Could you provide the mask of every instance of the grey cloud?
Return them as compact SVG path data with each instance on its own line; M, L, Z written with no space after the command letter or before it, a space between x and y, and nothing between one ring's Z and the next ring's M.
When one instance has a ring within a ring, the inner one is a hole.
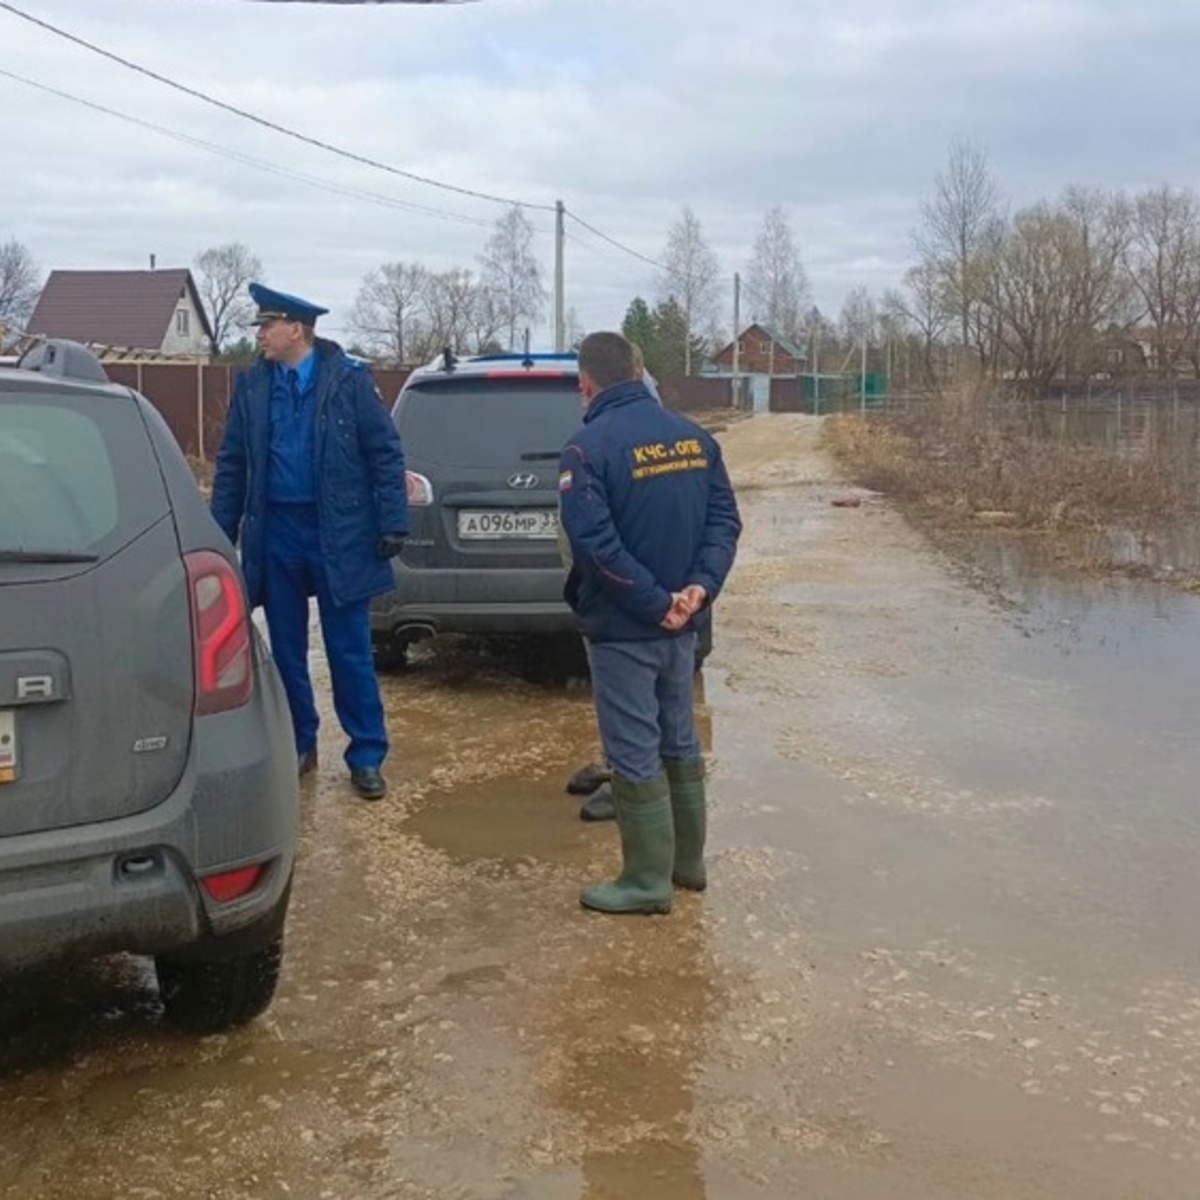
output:
M1119 187L1200 183L1200 166L1183 131L1198 98L1191 53L1200 36L1200 7L1157 0L1133 8L1103 0L1004 4L941 0L749 0L731 22L728 0L488 0L462 5L305 5L212 0L203 5L165 0L45 0L38 15L223 99L372 157L482 191L547 203L558 197L606 233L654 258L682 202L696 209L730 276L743 266L764 210L778 202L788 209L820 304L833 311L858 283L877 291L899 283L908 260L910 232L952 138L969 138L988 151L993 169L1016 205L1057 193L1068 182ZM344 321L362 273L383 260L418 258L437 266L473 264L487 229L333 195L168 140L0 79L0 104L20 117L6 132L6 185L0 200L0 237L17 236L48 266L140 265L152 250L162 262L188 262L205 244L234 238L253 246L276 279L326 299ZM501 210L342 161L189 99L0 13L1 67L287 168L485 222ZM568 300L589 327L617 322L632 294L651 295L654 269L574 227L568 247ZM536 213L540 249L550 270L549 214Z

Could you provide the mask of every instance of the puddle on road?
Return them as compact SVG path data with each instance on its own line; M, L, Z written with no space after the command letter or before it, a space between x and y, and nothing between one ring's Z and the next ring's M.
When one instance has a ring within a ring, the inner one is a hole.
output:
M497 862L510 871L533 862L578 863L588 860L602 827L613 828L611 823L590 824L579 820L580 798L565 794L564 781L555 778L524 781L502 778L484 783L457 787L452 793L431 793L417 805L404 828L460 863Z

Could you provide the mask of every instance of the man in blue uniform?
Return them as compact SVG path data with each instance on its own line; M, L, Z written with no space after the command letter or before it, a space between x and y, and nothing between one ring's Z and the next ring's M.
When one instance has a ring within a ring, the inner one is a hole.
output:
M315 320L329 310L256 283L248 287L257 309L259 359L238 378L216 466L212 498L212 513L232 542L239 543L250 605L263 604L273 652L288 696L301 776L316 768L318 719L308 667L309 597L316 595L338 718L350 741L345 756L353 788L365 799L378 800L387 792L380 769L389 747L371 646L368 601L393 586L389 559L400 552L407 529L405 466L400 440L365 365L350 359L336 343L315 336Z
M620 334L604 332L585 337L579 351L579 384L585 410L582 427L566 445L560 462L560 513L573 558L564 593L587 639L595 705L602 744L612 772L612 790L623 855L623 870L615 881L583 889L581 904L606 913L669 913L673 884L700 892L707 884L703 853L707 828L703 762L693 714L694 615L715 600L733 563L741 527L736 501L716 440L693 423L661 407L637 375L632 347Z

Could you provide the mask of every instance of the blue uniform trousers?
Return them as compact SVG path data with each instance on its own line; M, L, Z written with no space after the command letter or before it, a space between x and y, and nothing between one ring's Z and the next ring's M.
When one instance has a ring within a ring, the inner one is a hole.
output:
M663 759L688 760L700 758L702 749L695 725L693 705L696 635L692 633L641 641L587 642L594 701L601 740L609 766L624 778L637 782L653 779L663 770Z
M350 741L344 758L350 769L380 766L387 755L388 745L384 715L372 654L368 600L337 606L329 590L320 548L316 509L313 505L276 504L268 507L264 569L264 608L273 654L282 678L291 712L297 752L301 756L315 748L319 722L308 666L309 598L315 594L331 677L335 712Z

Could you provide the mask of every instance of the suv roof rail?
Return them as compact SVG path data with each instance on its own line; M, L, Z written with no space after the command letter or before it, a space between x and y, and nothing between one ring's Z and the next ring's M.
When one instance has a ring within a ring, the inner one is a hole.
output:
M65 339L48 339L37 343L22 356L17 364L20 369L71 380L107 384L111 383L97 355L88 347L80 343Z
M471 356L469 361L475 363L498 362L515 362L527 363L532 366L540 362L573 362L577 360L577 354L570 352L528 352L524 354L512 353L497 353L483 354Z

